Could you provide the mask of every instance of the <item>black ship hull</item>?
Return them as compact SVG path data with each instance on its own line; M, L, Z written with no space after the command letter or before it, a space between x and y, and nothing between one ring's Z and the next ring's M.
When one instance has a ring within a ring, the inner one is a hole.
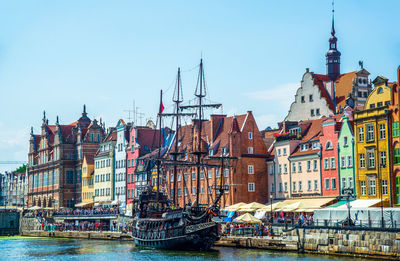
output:
M171 250L200 250L202 251L210 249L213 245L215 241L219 240L218 231L218 225L214 222L210 222L206 223L200 223L196 225L188 226L184 229L184 233L182 235L170 236L164 231L159 232L152 234L146 234L145 236L133 235L134 241L136 246L147 247L158 249Z

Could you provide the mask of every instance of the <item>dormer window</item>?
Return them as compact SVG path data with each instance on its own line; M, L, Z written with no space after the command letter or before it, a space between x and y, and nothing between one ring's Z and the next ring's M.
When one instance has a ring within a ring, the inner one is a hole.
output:
M308 150L309 147L308 144L302 144L300 148L300 151L304 151Z
M313 142L312 145L312 149L318 149L320 147L318 142Z
M380 87L377 92L379 94L383 93L383 89L384 88Z

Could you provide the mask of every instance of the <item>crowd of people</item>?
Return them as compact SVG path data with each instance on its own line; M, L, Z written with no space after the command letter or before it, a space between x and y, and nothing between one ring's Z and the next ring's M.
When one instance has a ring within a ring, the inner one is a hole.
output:
M103 215L117 215L122 214L122 213L118 207L98 207L96 208L88 208L82 209L76 208L78 209L66 208L60 209L53 212L54 215L59 215L78 216L82 216Z
M127 233L132 231L132 223L118 223L115 221L111 222L95 221L68 221L52 223L48 223L43 220L42 221L41 229L45 231L95 231L99 232L106 231L118 232Z

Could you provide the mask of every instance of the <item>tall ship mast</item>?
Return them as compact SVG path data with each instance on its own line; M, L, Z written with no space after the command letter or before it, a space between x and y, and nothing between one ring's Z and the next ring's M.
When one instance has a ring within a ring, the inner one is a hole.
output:
M206 148L202 144L202 127L205 108L219 108L222 104L204 104L206 93L203 63L201 59L195 94L198 103L194 105L180 105L183 100L180 70L178 72L173 101L175 105L174 113L163 113L162 92L160 99L160 107L158 115L160 132L158 137L160 146L158 150L156 159L157 167L157 189L155 190L150 186L134 200L134 225L132 236L137 246L149 247L162 249L185 250L207 250L219 239L217 223L212 219L219 215L219 201L225 192L221 182L219 186L215 186L219 193L211 205L203 206L199 200L199 189L200 171L202 167L224 168L224 159L221 160L221 165L208 163ZM178 206L176 191L177 171L177 167L196 167L197 181L197 189L196 198L192 205L185 202L182 207ZM195 126L198 130L197 136L193 134L193 147L191 154L196 158L195 162L188 162L180 159L178 149L180 127L179 123L181 117L194 117ZM162 117L175 117L175 128L174 151L169 153L173 159L164 157L162 152L166 149L161 147L161 129ZM160 188L160 176L163 176L162 169L173 167L174 181L171 200ZM181 113L186 109L194 109L198 113Z

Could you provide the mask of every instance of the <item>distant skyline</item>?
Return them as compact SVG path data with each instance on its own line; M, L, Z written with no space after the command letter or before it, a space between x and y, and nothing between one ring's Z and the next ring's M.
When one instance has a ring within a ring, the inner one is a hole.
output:
M325 73L325 54L328 48L332 17L330 0L290 1L240 1L236 0L210 1L103 1L99 0L75 1L22 1L0 1L0 88L1 92L0 115L0 160L27 160L29 133L32 125L35 133L39 133L44 109L50 124L54 124L58 114L61 124L68 124L79 118L85 103L90 119L103 119L107 127L115 126L119 118L126 119L134 101L144 115L143 122L150 118L154 120L158 109L160 88L165 91L164 104L167 110L173 107L171 100L177 68L181 66L184 97L185 101L192 100L196 82L197 68L201 55L204 59L205 73L210 99L223 104L223 112L228 115L242 114L251 109L261 130L269 126L273 127L286 116L306 68L316 73ZM396 81L396 72L400 59L400 37L398 30L400 1L346 0L335 0L335 27L342 64L341 73L359 70L358 61L362 60L372 79L379 75L385 76L391 81ZM15 169L19 165L0 165L0 172Z

